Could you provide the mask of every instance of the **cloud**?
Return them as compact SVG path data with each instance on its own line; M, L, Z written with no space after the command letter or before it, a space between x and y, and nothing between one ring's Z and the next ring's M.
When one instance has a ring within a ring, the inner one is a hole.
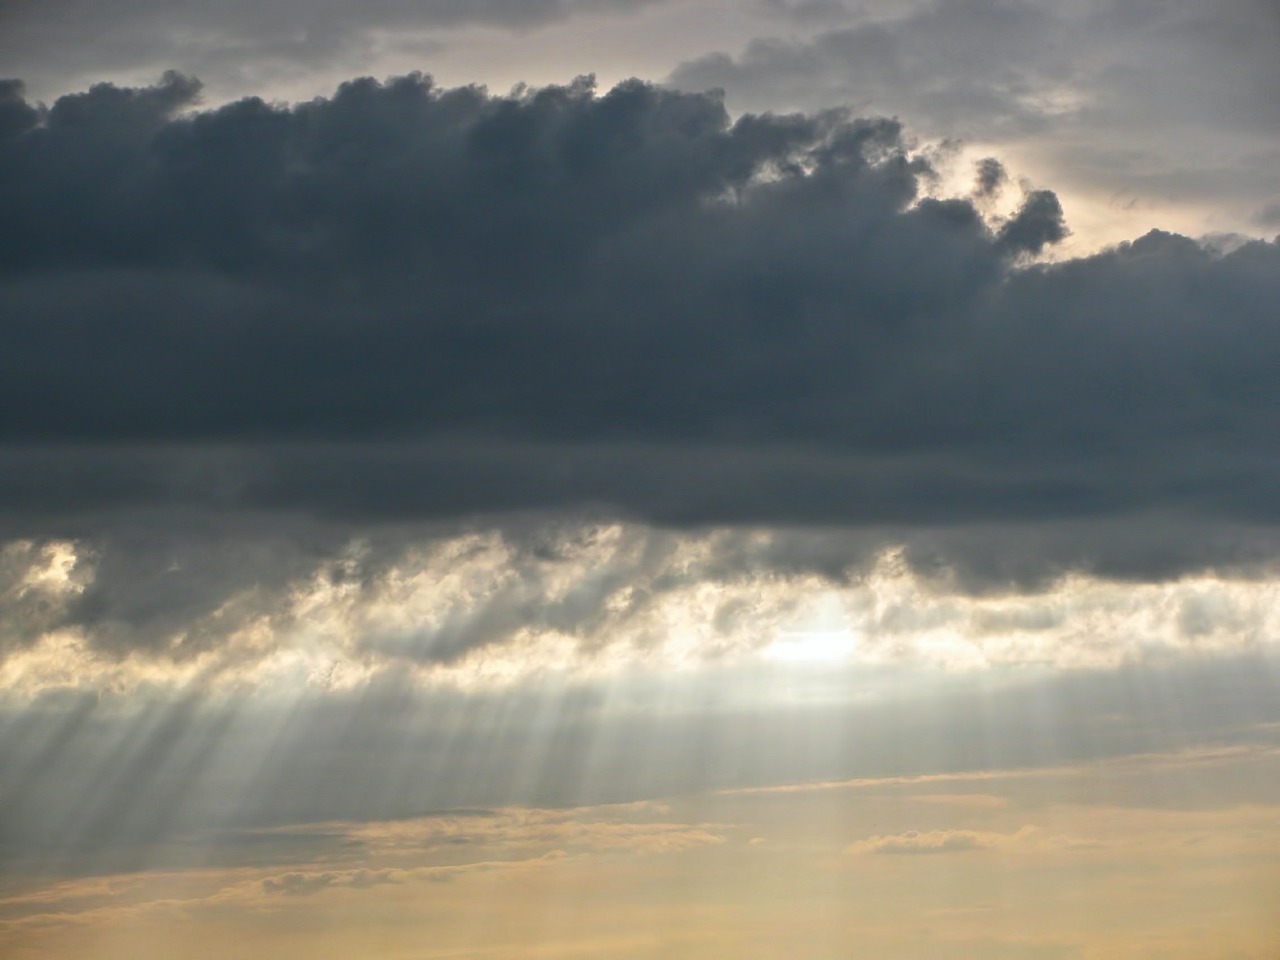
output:
M390 883L406 883L425 880L446 883L459 873L486 868L489 864L468 864L464 867L400 869L298 870L262 878L262 893L282 893L289 896L309 896L320 891L343 887L352 887L362 891L369 887L378 887Z
M177 65L239 88L266 80L279 82L306 73L365 69L402 43L420 59L440 50L443 37L472 26L523 34L580 17L634 15L662 0L436 0L409 4L396 0L355 0L232 2L211 5L188 0L124 0L108 8L83 0L16 1L5 6L5 34L0 40L0 59L14 69L39 76L60 93L79 78L152 70Z
M1045 582L1001 583L942 565L933 547L881 547L881 536L750 528L676 531L633 524L530 520L527 525L448 527L396 525L379 536L343 539L345 532L301 526L262 531L175 529L166 533L116 531L97 548L74 542L16 542L0 553L9 563L0 626L6 656L0 663L0 691L28 699L55 689L127 692L150 686L171 689L331 690L363 687L390 670L413 683L503 687L553 676L620 676L634 670L739 667L786 654L790 636L839 636L836 647L813 647L823 659L855 665L920 664L952 670L1001 670L1015 665L1097 670L1150 660L1265 650L1280 617L1266 579L1205 574L1163 582L1134 582L1069 572ZM959 552L980 549L961 540Z
M276 896L309 897L330 891L445 883L482 874L517 875L571 860L588 863L621 856L651 856L683 852L724 843L721 825L662 821L659 804L639 803L556 809L513 807L496 810L456 810L431 816L382 821L293 824L202 836L198 865L182 860L178 870L158 870L154 863L138 864L134 872L35 885L27 892L0 897L0 932L34 924L82 923L146 911L236 905L255 907Z
M937 830L922 832L912 830L900 835L875 836L851 845L845 850L848 855L918 855L941 854L988 849L995 845L1001 835L964 830Z
M849 15L849 9L842 0L758 0L757 5L764 13L777 18L802 24L846 19Z
M1156 511L1253 520L1273 518L1270 424L1278 249L1252 242L1223 255L1162 232L1085 259L1023 269L1013 263L1064 236L1061 208L1051 191L1033 191L1008 221L989 225L970 201L923 196L930 171L893 120L853 120L840 113L730 118L716 98L627 83L601 97L585 82L503 98L472 89L440 90L424 77L350 82L333 97L287 109L252 100L175 118L199 86L173 74L153 89L99 88L55 102L43 123L4 141L3 166L5 349L24 360L0 386L6 504L12 523L134 506L320 513L339 520L437 517L594 504L666 523L943 523L1113 517Z
M1061 85L1077 71L1075 18L1046 3L969 0L961 3L898 3L874 12L866 11L808 38L761 37L751 41L737 57L718 51L681 64L669 78L673 86L691 90L724 88L738 101L781 109L811 108L840 101L864 109L900 111L939 134L989 138L992 132L1021 133L1044 129L1045 119L1034 96Z
M1269 98L1280 78L1267 49L1280 32L1280 17L1266 0L1228 0L1209 15L1191 0L1170 3L1144 0L1064 6L1038 0L926 0L872 5L847 11L843 21L806 37L757 37L736 56L717 51L681 64L672 74L672 83L683 89L725 88L754 108L811 108L840 101L900 112L936 132L987 140L1020 133L1052 134L1063 122L1080 132L1108 130L1146 114L1146 123L1129 131L1129 143L1168 136L1187 124L1203 125L1222 135L1274 114ZM1232 102L1229 90L1248 77L1246 95Z
M922 134L1006 147L1034 166L1038 178L1052 177L1077 210L1088 204L1096 217L1133 223L1117 210L1124 202L1139 208L1146 224L1190 219L1185 211L1199 207L1198 221L1248 231L1260 202L1276 194L1274 145L1260 143L1255 132L1275 126L1280 76L1271 53L1280 37L1280 20L1274 4L1259 0L1230 0L1209 11L1190 1L1139 0L1067 5L1038 0L928 0L868 5L812 34L761 35L733 54L719 51L686 60L668 78L679 89L723 89L736 109L815 109L835 104L853 104L858 110L903 116Z
M427 672L458 667L514 676L608 662L704 661L763 648L825 591L845 591L862 658L909 662L931 636L946 663L1116 663L1157 646L1243 650L1265 633L1272 614L1247 581L1269 575L1279 554L1272 446L1280 247L1260 241L1213 248L1161 231L1083 259L1035 263L1068 229L1054 193L1027 189L1016 211L988 219L984 197L937 198L934 170L897 121L830 112L730 117L719 98L630 82L600 94L590 80L498 97L475 88L443 89L424 76L348 82L332 97L288 108L251 99L199 112L199 82L172 72L151 88L96 87L37 110L9 83L0 151L0 343L13 362L0 380L0 574L4 684L27 693L84 682L128 690L142 683L362 683L392 663ZM1069 589L1108 626L1084 634L1053 591ZM1004 169L993 159L980 170L979 191L996 189ZM1118 601L1106 580L1152 585Z
M1003 165L997 158L988 157L982 159L975 164L976 171L974 191L978 197L993 197L997 195L1008 180L1008 175Z
M41 119L41 110L37 107L27 103L24 96L25 90L21 81L10 79L0 81L0 139L5 139L25 133L37 125Z
M1061 836L1047 836L1035 826L1025 826L1015 832L1007 833L961 829L910 830L901 834L873 836L849 845L845 850L845 855L854 857L872 855L907 856L953 854L985 850L1000 850L1008 852L1061 851L1097 850L1105 846L1101 841Z
M28 645L68 622L74 603L85 587L84 569L78 570L74 544L54 541L39 543L18 540L0 546L0 652Z
M1266 205L1256 216L1256 221L1261 225L1267 227L1273 227L1280 226L1280 202L1273 202Z
M1060 242L1068 235L1060 202L1051 191L1039 190L1030 192L1016 213L1001 225L998 235L998 243L1001 248L1012 253L1034 255L1041 253L1047 246Z

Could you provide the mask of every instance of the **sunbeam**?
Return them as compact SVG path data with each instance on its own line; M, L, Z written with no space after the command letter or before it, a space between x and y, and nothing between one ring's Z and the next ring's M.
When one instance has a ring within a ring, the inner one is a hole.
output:
M0 80L0 956L17 960L585 958L615 960L1275 960L1280 946L1280 501L1280 281L1279 16L1262 0L1051 3L1047 0L324 0L0 3L0 59L28 77Z

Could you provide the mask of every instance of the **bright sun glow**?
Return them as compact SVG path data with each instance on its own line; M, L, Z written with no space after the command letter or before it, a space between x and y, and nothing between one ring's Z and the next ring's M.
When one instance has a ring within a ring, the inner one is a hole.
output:
M798 663L836 663L847 659L855 648L855 638L850 630L813 630L809 631L789 631L783 633L763 651L763 655L770 660Z

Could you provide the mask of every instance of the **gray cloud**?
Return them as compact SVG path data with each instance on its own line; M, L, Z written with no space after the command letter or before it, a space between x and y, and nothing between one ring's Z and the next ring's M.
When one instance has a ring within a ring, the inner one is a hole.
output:
M1042 110L1028 101L1027 95L1076 72L1072 19L1039 3L998 0L967 0L961 1L895 5L878 16L864 16L808 38L758 38L736 57L718 51L681 65L671 75L671 84L685 90L725 88L736 103L793 109L847 102L859 110L900 111L936 134L967 137L1042 130L1046 122Z
M925 832L909 831L901 835L875 836L854 844L847 849L846 853L860 855L929 855L971 851L991 848L998 841L991 835L965 830L937 830Z
M336 887L353 887L360 888L388 884L403 883L407 878L405 871L356 869L343 871L307 872L295 871L261 880L262 889L267 893L278 893L293 896L305 896ZM444 873L438 879L448 879L448 874Z
M976 195L980 197L994 197L1000 192L1008 180L1008 175L1003 165L997 158L987 157L977 162L974 189Z
M948 130L978 137L1028 124L1038 130L1084 114L1093 124L1109 124L1150 111L1141 130L1158 134L1189 123L1216 126L1220 132L1274 116L1273 92L1280 76L1269 53L1280 30L1280 16L1267 0L1230 0L1208 12L1195 2L1108 2L1066 7L1037 0L937 0L872 5L850 13L849 22L797 41L760 37L735 58L719 52L679 66L672 81L686 89L726 86L749 103L813 107L835 94L837 102L863 102L879 109L904 109L920 123L933 127L955 109ZM1069 93L1073 98L1054 104L1054 93Z
M0 148L5 356L0 398L5 523L15 536L81 536L101 511L164 509L320 516L340 525L590 506L669 524L762 523L932 528L959 523L1024 523L1147 515L1227 524L1274 521L1274 423L1280 252L1258 241L1221 253L1161 232L1085 259L1019 268L1067 229L1053 193L1033 190L1010 218L989 225L970 201L921 198L930 170L891 120L853 120L841 113L729 118L716 98L630 83L597 97L587 82L502 98L474 89L440 90L424 78L349 83L335 97L287 109L249 100L174 120L199 85L174 74L152 89L102 87L55 102L42 122L9 93L20 120ZM1105 568L1109 540L1101 523L1097 546L1080 545L1075 561Z
M1146 223L1189 202L1215 203L1218 220L1246 231L1261 199L1276 196L1276 144L1257 133L1276 128L1280 78L1273 53L1280 39L1280 14L1267 0L1231 0L1208 10L1198 3L1151 0L1064 5L1035 0L936 0L874 5L810 36L758 37L738 53L715 52L687 61L671 74L670 83L682 89L724 88L731 106L740 109L813 109L833 104L852 104L857 110L901 115L925 135L1008 145L1063 190L1149 210Z
M1256 219L1259 224L1268 227L1273 227L1280 226L1280 202L1274 202L1265 206L1257 215Z
M452 29L479 26L522 32L591 14L633 14L662 0L423 0L301 0L235 0L213 4L189 0L128 0L107 5L80 0L10 0L0 12L5 29L0 36L0 61L28 76L38 76L59 92L87 78L175 66L227 82L236 88L313 71L368 70L392 41L410 41L420 57L441 47L439 35Z
M68 630L109 663L136 654L218 673L256 664L306 629L294 601L313 582L356 593L343 628L361 657L444 665L534 629L587 646L623 630L643 647L647 616L679 587L669 574L679 537L653 530L556 596L540 552L568 549L587 514L692 530L728 525L688 576L722 587L776 574L849 582L895 545L910 568L949 591L1044 590L1068 572L1153 580L1197 569L1259 577L1274 565L1274 305L1279 302L1275 246L1255 243L1220 253L1160 232L1082 261L1023 266L1066 230L1055 195L1031 190L1012 216L988 223L971 201L921 198L931 168L912 152L897 123L832 114L728 117L717 99L630 83L599 97L587 82L499 99L475 89L439 90L424 78L351 83L330 99L288 109L250 100L174 119L200 87L175 73L147 90L102 86L37 111L8 86L9 134L0 147L5 357L0 389L0 531L13 546L3 646L16 652ZM424 622L374 616L395 570L432 570L411 555L471 528L503 541L491 594ZM27 583L43 555L75 540L78 581ZM745 615L730 597L707 617L726 636ZM1190 609L1183 633L1211 635L1216 621ZM272 630L271 645L231 643L256 628ZM547 533L547 515L566 519L565 531Z
M851 12L848 6L841 0L758 0L757 5L765 15L801 24L819 23L820 24L848 19Z
M1038 255L1047 247L1064 239L1068 233L1063 217L1062 208L1057 198L1051 191L1038 190L1030 193L1016 213L1001 225L998 235L998 247L1006 252L1017 254Z

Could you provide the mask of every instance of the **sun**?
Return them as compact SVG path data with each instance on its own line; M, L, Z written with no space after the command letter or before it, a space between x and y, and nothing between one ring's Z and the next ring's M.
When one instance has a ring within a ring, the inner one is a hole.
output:
M834 663L846 660L852 654L857 640L850 629L835 630L812 630L784 631L761 652L766 659L795 663Z

